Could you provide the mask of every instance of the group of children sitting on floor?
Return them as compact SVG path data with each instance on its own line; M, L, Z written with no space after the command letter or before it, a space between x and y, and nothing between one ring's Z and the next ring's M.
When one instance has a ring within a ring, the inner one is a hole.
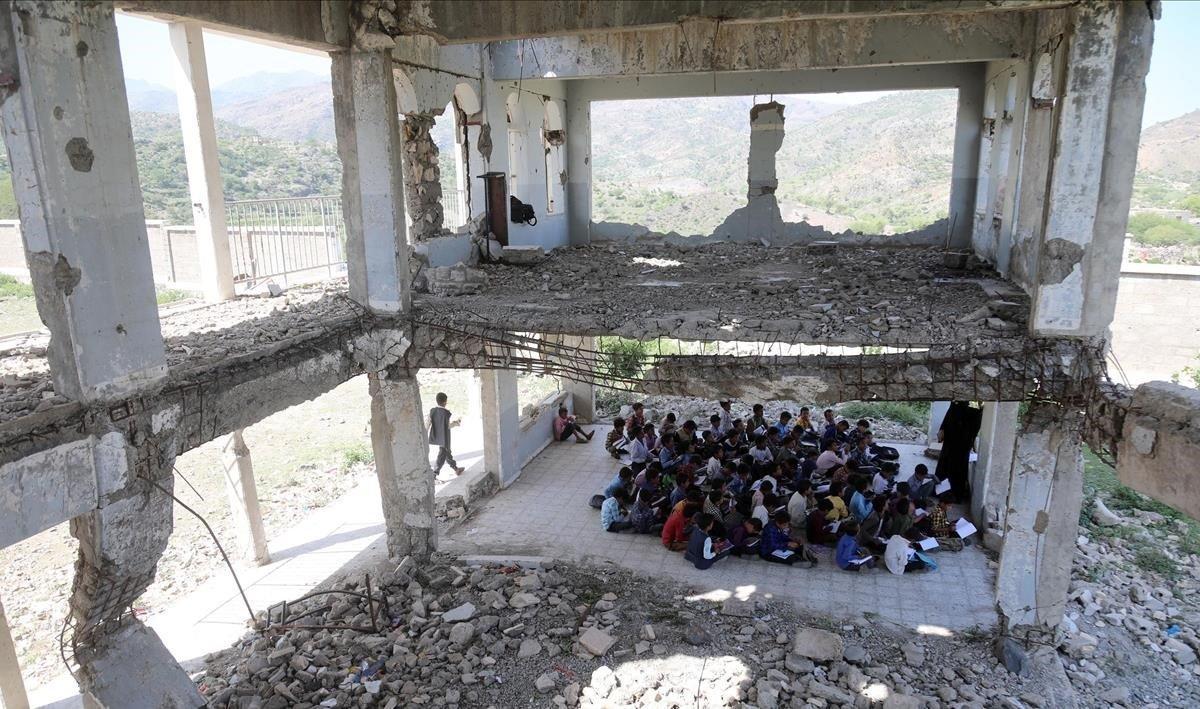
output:
M917 465L909 481L896 482L899 452L874 442L868 420L859 420L854 428L827 408L818 427L806 406L795 419L787 410L768 422L759 403L748 420L732 418L729 401L723 401L703 432L690 419L679 425L671 412L656 426L645 421L642 404L634 404L629 418L616 418L606 438L606 451L626 464L592 505L599 506L604 531L659 534L665 548L680 552L699 569L707 569L727 555L757 556L771 563L817 565L813 545L833 546L836 565L851 572L873 567L880 558L893 573L937 567L925 551L939 547L959 551L963 543L946 517L950 501L947 485L936 480L925 465Z

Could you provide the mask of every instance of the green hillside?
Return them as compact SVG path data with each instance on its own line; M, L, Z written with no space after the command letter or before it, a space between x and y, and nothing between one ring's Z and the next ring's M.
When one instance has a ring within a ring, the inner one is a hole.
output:
M874 231L900 231L918 228L945 216L948 202L956 94L953 90L899 93L854 106L823 103L795 96L775 98L785 105L785 140L776 158L780 183L777 195L785 218L873 226ZM751 97L606 102L593 106L593 138L594 220L640 223L660 231L675 230L685 233L708 233L745 201ZM630 114L655 131L640 130L628 124ZM824 219L823 214L840 215L841 219Z
M226 200L335 194L340 192L341 167L334 145L319 141L293 142L265 138L253 130L218 120L217 127L219 155ZM134 111L130 115L139 175L147 219L164 219L170 223L191 224L192 215L179 121L177 115ZM11 190L11 177L5 153L0 160L0 219L17 219L17 214Z

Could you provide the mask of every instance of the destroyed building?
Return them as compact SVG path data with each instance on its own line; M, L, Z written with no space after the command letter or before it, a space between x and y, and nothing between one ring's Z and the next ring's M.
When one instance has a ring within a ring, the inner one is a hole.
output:
M1160 382L1125 391L1105 378L1106 339L1113 314L1157 8L1156 2L1017 0L859 2L311 0L118 0L110 2L3 2L1 117L21 221L25 255L49 343L3 351L0 367L0 546L8 546L69 519L80 548L62 645L82 691L101 707L199 706L203 699L163 645L129 610L150 582L173 525L173 461L183 453L359 376L369 377L373 444L390 553L421 560L438 547L433 494L416 372L425 366L479 370L487 470L502 487L519 476L516 374L543 371L566 379L575 413L588 417L598 381L656 393L830 401L857 399L984 402L984 447L971 508L1001 554L995 599L1002 623L1015 637L1037 636L1062 618L1080 507L1083 442L1116 458L1124 482L1197 516L1200 494L1191 471L1200 448L1197 393ZM751 110L746 202L708 236L688 237L591 219L590 104L601 100L949 88L959 92L948 218L901 235L837 234L782 218L776 196L787 105L765 100ZM345 229L347 281L278 312L236 297L202 42L203 28L330 54ZM117 10L166 20L185 77L180 105L205 298L228 315L215 330L187 318L159 322L114 17ZM740 345L713 353L659 352L645 377L627 381L598 373L596 336ZM456 234L444 230L437 153L429 132L449 102L460 115L459 159L470 229ZM822 291L847 262L885 265L893 276ZM632 291L675 304L648 316L623 297ZM509 196L531 204L537 223L510 221Z

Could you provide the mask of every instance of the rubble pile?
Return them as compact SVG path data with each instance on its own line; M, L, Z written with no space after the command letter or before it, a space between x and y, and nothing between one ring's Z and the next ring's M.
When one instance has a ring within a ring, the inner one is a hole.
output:
M738 243L700 244L602 244L556 249L534 263L487 264L488 288L477 297L422 297L416 307L430 314L503 320L514 329L578 332L582 334L614 334L641 339L662 336L684 339L765 340L788 338L796 342L859 344L934 344L1021 336L1028 311L1028 298L988 268L974 263L962 269L945 265L941 249L840 246L830 249Z
M290 288L277 297L244 297L224 302L176 309L162 315L161 322L168 367L196 369L222 364L232 358L269 350L290 341L328 332L331 325L350 321L363 311L348 298L346 284L343 280ZM69 402L66 398L55 393L46 356L50 335L42 333L22 337L0 351L0 423Z
M1188 524L1182 520L1170 521L1157 512L1135 509L1124 515L1111 511L1098 497L1089 513L1091 525L1080 529L1066 616L1056 635L1068 674L1077 692L1095 695L1098 704L1136 706L1200 706L1200 636L1200 556L1180 549L1182 539L1188 534ZM1176 562L1177 575L1150 570L1143 556L1155 550Z
M470 566L442 557L422 568L407 559L382 575L374 589L387 600L388 626L377 633L314 627L325 624L368 626L370 604L354 596L319 596L293 608L293 615L329 606L289 627L267 627L244 638L237 646L210 657L196 681L211 706L240 708L410 706L481 707L494 706L598 707L603 706L797 707L1052 706L1039 692L1047 685L1035 674L1019 676L1008 673L991 652L989 638L982 634L947 637L920 634L865 617L838 624L799 615L790 604L732 597L720 601L694 597L664 579L647 579L611 569L578 568L544 561L538 569L513 566ZM337 583L337 588L365 593L361 581Z

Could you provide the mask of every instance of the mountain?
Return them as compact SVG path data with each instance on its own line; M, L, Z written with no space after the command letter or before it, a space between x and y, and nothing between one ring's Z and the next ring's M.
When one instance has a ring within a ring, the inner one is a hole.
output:
M307 72L290 72L284 73L258 72L216 86L211 89L215 117L237 125L254 129L265 137L294 142L309 140L334 142L332 95L329 77ZM131 111L178 114L178 107L174 88L130 78L125 85Z
M312 140L333 143L335 140L331 84L327 80L322 83L301 85L272 92L264 96L248 97L223 104L214 110L216 118L241 126L254 129L264 136L280 140L296 142Z
M130 111L141 111L171 113L178 113L177 99L174 89L163 85L136 79L126 79L126 89Z
M1137 160L1139 172L1188 183L1200 183L1200 109L1174 119L1152 125L1143 131Z
M786 220L808 219L838 231L855 224L876 231L900 231L923 226L945 216L948 202L956 97L955 91L906 91L852 106L817 101L801 96L775 96L785 107L785 139L775 159L780 184L776 194ZM661 231L674 230L684 233L710 233L731 211L745 203L751 97L606 102L594 105L592 118L595 219L639 223ZM636 115L640 125L655 125L653 132L629 125L630 115Z

